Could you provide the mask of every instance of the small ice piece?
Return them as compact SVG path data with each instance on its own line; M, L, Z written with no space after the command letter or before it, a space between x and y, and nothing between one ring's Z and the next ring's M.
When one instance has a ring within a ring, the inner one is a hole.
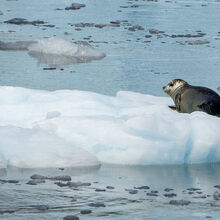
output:
M31 185L38 185L39 184L47 182L46 181L42 179L31 179L33 180L29 180L26 184Z
M83 4L77 3L72 3L70 7L66 7L65 10L77 10L81 8L81 7L85 7L87 5Z
M78 47L74 44L69 41L60 38L54 37L50 37L52 38L40 39L39 39L35 42L37 43L30 44L28 48L29 52L36 52L44 54L49 54L62 55L71 56L75 55L78 50Z
M129 194L137 194L138 192L138 190L132 189L126 189L124 190L129 192Z
M64 176L60 176L48 177L49 180L53 180L66 181L71 181L71 177L68 175L62 175Z
M167 192L173 191L175 189L169 188L165 188L164 191Z
M112 190L116 188L112 186L106 186L106 188Z
M190 45L198 45L209 44L210 42L206 40L195 40L193 41L186 41L186 43L188 43Z
M0 183L7 183L16 184L20 182L17 180L6 180L0 179Z
M37 42L34 41L24 41L10 42L6 42L0 41L0 50L27 50L29 46Z
M88 206L93 207L105 207L105 204L103 203L89 203Z
M177 196L177 194L173 193L168 193L164 194L165 197L169 197L169 198Z
M220 185L215 185L214 187L218 189L220 189Z
M92 213L92 210L86 209L82 210L79 212L84 215L84 214L88 214Z
M220 200L220 193L217 191L215 191L213 195L213 198L216 200Z
M0 41L0 50L28 50L28 54L38 60L39 64L46 64L52 67L62 66L77 63L82 63L89 62L93 60L98 60L103 58L107 55L105 53L99 50L94 48L88 43L83 41L77 42L72 42L61 38L55 37L40 39L34 41L28 41L6 42Z
M202 189L198 188L189 188L186 190L191 191L198 191Z
M65 220L79 220L79 217L73 215L69 215L67 216L66 216L62 219Z
M96 192L105 192L107 190L105 189L96 188L95 191Z
M51 55L54 60L58 56L62 56L67 59L71 59L71 57L77 59L81 60L82 62L85 61L90 60L101 59L105 57L104 53L94 48L86 42L78 42L74 43L64 39L55 37L50 37L52 38L41 39L37 40L36 43L29 45L28 50L30 55L35 56L41 56L41 59L43 59L42 55L47 56L46 58L50 59L48 55Z
M145 195L149 196L153 196L157 197L158 195L159 194L152 192L150 192Z
M220 207L220 201L215 201L210 204L212 207Z
M33 175L29 178L34 179L44 180L49 178L48 177L36 174Z
M178 205L176 206L181 205L182 206L189 205L191 202L187 200L172 200L168 203L172 205Z
M134 187L135 189L142 190L142 189L147 190L151 188L148 186L141 186L139 187Z
M91 186L91 183L86 182L82 182L78 181L80 182L68 182L68 186L71 187L78 187L87 186Z

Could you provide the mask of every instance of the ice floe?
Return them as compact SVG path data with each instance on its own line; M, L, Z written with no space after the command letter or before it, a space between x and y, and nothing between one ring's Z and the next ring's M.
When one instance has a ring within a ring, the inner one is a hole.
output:
M82 63L89 62L93 60L98 60L103 58L106 56L104 52L94 48L86 42L76 42L74 43L70 41L61 38L55 37L47 38L40 39L33 41L28 41L6 42L0 41L0 50L27 50L29 55L37 59L40 64L46 64L52 66L58 66L67 65L75 63Z
M157 164L179 164L220 162L220 118L201 112L195 112L191 114L182 114L168 108L168 105L173 104L171 99L167 97L159 97L132 92L120 91L113 97L85 91L69 90L46 91L12 87L0 87L0 166L12 165L20 167L55 166L63 166L92 165L98 164L98 160L102 162L120 164L136 164L140 165Z

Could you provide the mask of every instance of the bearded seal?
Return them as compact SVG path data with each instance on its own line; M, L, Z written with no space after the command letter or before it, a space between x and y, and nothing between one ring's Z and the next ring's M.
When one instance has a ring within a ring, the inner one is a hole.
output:
M184 113L191 113L195 111L202 111L208 113L208 114L220 117L220 96L214 91L208 88L199 86L193 86L189 84L185 81L181 79L174 79L169 83L165 86L163 87L163 91L167 93L173 100L175 104L175 106L169 106L170 108L175 109L179 112Z

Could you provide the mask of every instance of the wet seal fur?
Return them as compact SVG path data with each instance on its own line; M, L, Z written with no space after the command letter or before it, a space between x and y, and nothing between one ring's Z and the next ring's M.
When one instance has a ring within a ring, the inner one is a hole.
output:
M220 96L214 91L208 88L199 86L193 86L189 84L185 81L181 79L174 79L169 83L165 86L163 87L163 91L167 93L173 100L175 104L175 106L168 106L172 109L174 109L182 113L191 113L195 111L202 111L208 113L208 114L220 117Z

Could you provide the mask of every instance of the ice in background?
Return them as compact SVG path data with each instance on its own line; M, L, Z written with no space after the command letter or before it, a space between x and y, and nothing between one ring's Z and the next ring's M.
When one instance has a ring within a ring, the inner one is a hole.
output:
M60 38L54 37L50 37L52 38L40 39L33 41L26 41L8 42L4 42L0 41L0 50L28 50L28 54L38 59L39 64L47 64L50 66L61 66L76 63L85 63L94 60L98 60L104 58L106 55L102 52L94 48L86 42L81 42L73 43L69 41Z
M99 161L106 163L137 165L162 164L178 164L220 162L220 119L202 112L195 112L191 114L181 114L169 109L167 105L172 104L171 98L159 97L124 91L118 92L116 96L108 96L90 92L74 90L45 91L41 90L34 90L16 87L0 87L0 136L1 140L0 149L0 163L2 167L13 165L19 167L54 167L95 166L99 165Z

